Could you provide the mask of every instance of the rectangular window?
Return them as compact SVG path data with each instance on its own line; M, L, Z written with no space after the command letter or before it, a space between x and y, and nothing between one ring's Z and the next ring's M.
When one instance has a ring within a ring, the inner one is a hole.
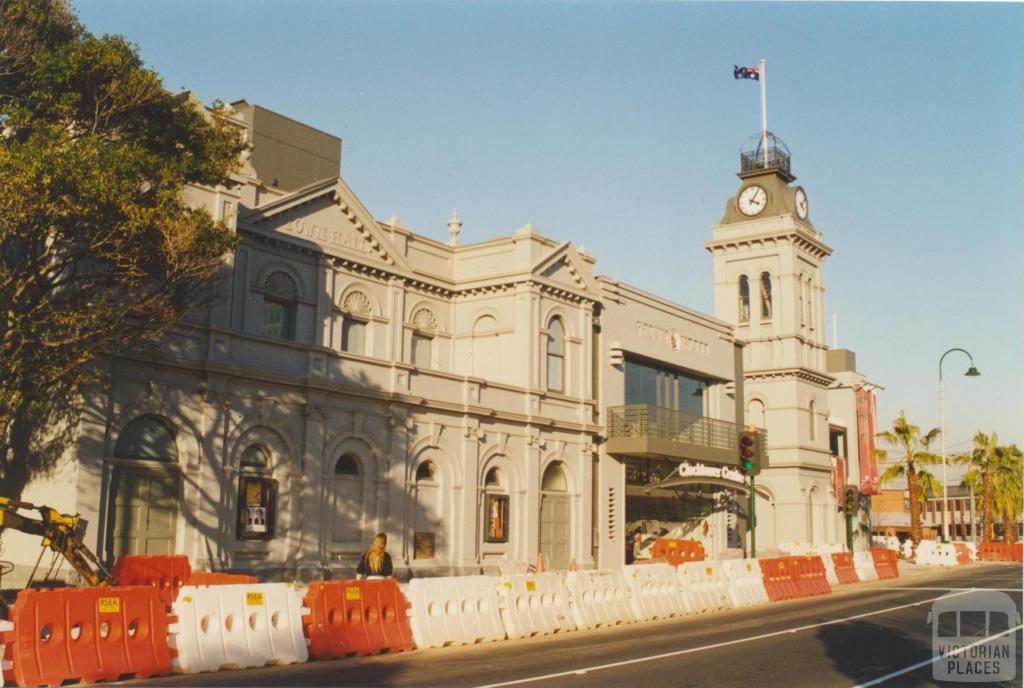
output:
M286 339L290 338L290 311L288 305L265 299L264 302L264 313L263 324L261 333L265 336L281 339Z
M552 391L559 392L563 392L563 359L561 356L549 354L547 358L547 373L548 389Z
M363 355L365 352L365 337L366 323L346 317L343 321L342 328L342 339L341 346L342 350L351 353Z
M509 495L486 494L485 499L484 526L485 542L492 543L507 543L509 538L508 530L509 518Z
M432 367L432 338L421 334L412 333L411 350L412 364L418 368L429 369Z
M672 370L628 360L625 363L625 401L626 405L643 404L667 408L701 416L705 415L705 390L708 385L707 381Z
M238 504L238 517L236 535L239 540L270 540L274 537L276 513L277 489L277 481L270 478L251 475L242 475L239 481Z

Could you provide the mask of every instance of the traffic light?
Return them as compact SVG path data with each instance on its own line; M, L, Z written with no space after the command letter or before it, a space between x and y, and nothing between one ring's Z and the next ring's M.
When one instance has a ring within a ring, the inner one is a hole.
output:
M761 455L760 438L756 431L743 431L738 434L739 464L740 469L743 474L751 476L759 474L761 468L760 453Z
M858 486L847 484L844 489L843 511L850 516L856 514L860 506L860 492Z

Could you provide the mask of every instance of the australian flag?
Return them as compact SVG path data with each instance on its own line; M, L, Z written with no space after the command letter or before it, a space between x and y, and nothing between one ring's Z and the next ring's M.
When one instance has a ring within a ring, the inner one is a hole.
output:
M734 64L734 79L746 79L759 80L760 76L760 70L758 66L741 67Z

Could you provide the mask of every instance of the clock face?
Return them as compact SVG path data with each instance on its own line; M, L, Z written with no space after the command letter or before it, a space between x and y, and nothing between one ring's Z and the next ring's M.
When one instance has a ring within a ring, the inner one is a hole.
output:
M803 188L797 187L795 194L795 205L797 216L802 220L806 220L808 216L809 210L807 195Z
M737 199L737 209L744 215L752 217L757 215L763 211L767 204L767 192L762 187L755 185L746 187L742 190Z

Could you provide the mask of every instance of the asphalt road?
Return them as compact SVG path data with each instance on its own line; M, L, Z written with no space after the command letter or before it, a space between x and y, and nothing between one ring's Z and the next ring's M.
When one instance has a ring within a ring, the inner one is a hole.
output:
M599 686L786 686L855 686L878 681L887 686L956 685L932 679L932 628L926 619L933 600L955 591L968 600L973 588L997 589L1013 597L1019 613L1022 607L1022 568L1018 565L977 564L970 567L906 575L896 580L840 586L831 595L725 612L528 639L278 667L168 677L128 683L164 686L533 686L540 688ZM1014 639L1016 677L995 685L1022 686L1020 628L1001 640Z

